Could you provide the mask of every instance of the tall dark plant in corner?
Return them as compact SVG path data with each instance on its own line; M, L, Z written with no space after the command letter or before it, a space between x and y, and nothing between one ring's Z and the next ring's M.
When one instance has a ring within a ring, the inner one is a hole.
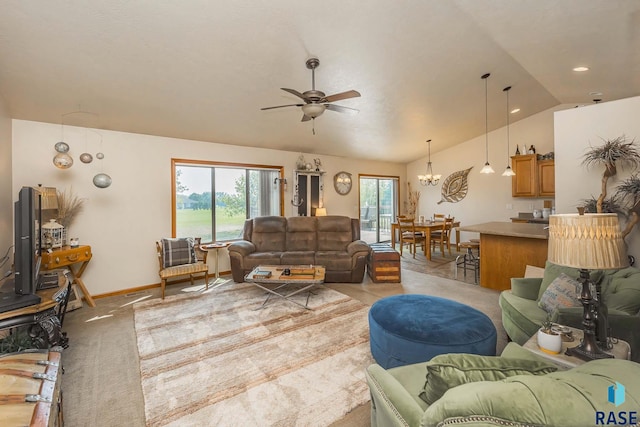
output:
M636 173L620 184L613 197L607 200L608 180L615 176L619 167L627 167L638 168L640 164L640 153L635 144L635 139L628 141L624 135L611 140L605 140L603 145L591 148L584 154L583 163L587 167L603 165L605 169L601 181L601 192L595 203L595 213L602 213L608 211L618 212L623 211L628 220L622 236L626 237L640 220L640 181ZM586 208L590 208L594 201L587 201Z
M616 196L623 200L628 207L629 205L629 211L628 220L622 234L624 239L640 221L640 179L636 173L625 180L617 186Z

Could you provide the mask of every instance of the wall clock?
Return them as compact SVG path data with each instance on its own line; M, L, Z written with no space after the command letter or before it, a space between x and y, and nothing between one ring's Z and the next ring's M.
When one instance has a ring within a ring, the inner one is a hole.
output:
M334 187L337 193L341 195L346 195L351 191L352 185L352 178L350 173L344 171L337 173L334 177Z

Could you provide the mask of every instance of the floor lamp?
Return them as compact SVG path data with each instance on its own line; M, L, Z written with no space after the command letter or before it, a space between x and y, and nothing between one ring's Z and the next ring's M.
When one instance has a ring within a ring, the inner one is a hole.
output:
M581 284L580 300L583 306L583 324L584 340L576 347L568 348L566 354L589 360L614 357L604 351L608 349L608 334L607 311L601 292L600 280L595 283L595 297L591 291L592 283L589 270L600 269L618 269L628 266L626 248L616 214L563 214L550 216L549 225L548 261L555 264L579 269L580 273L578 280Z

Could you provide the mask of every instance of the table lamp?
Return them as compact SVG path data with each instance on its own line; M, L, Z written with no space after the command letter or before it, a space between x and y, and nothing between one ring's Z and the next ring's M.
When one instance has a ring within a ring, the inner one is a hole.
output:
M315 215L316 216L327 216L327 212L326 208L322 207L323 208L316 208Z
M581 285L580 299L584 309L582 322L585 339L576 347L568 348L566 354L589 360L614 357L603 350L608 349L608 333L607 310L603 300L600 281L595 284L596 297L592 295L591 288L590 269L618 269L628 266L626 248L616 214L564 214L549 216L548 261L555 264L579 269L580 275L578 279Z

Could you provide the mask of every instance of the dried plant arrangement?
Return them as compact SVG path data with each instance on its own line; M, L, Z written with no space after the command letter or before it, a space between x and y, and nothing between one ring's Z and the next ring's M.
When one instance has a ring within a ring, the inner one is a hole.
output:
M57 192L58 204L58 213L57 222L67 228L72 224L77 215L81 213L84 207L85 199L81 198L74 194L72 189Z
M605 166L601 181L601 192L595 203L591 200L586 200L584 205L588 212L602 213L607 212L623 213L627 219L627 223L623 230L623 239L629 234L640 221L640 179L636 173L619 184L615 193L612 197L607 198L607 194L609 179L617 175L618 167L630 166L637 169L640 165L640 152L636 146L635 139L628 140L624 135L611 140L604 140L603 145L590 148L583 157L583 165L589 166Z

